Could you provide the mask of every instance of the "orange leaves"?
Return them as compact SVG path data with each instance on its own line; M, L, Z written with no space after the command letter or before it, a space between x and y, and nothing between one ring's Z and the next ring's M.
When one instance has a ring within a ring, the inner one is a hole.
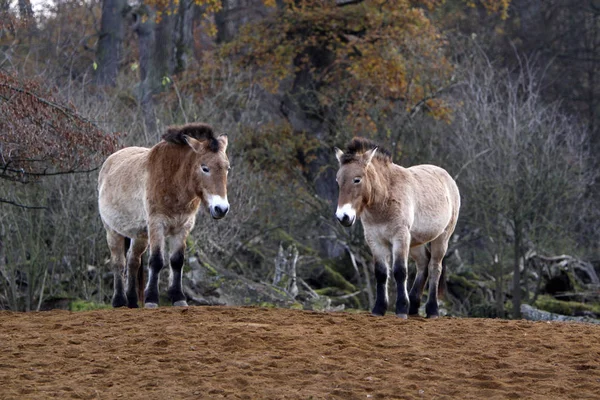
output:
M281 82L290 82L289 78L309 73L316 91L315 95L321 106L352 107L356 112L351 117L365 116L370 103L379 102L404 102L409 109L445 84L452 67L444 56L445 40L427 17L422 7L433 9L442 2L437 0L398 0L380 1L368 0L351 6L337 7L333 1L303 0L288 3L288 7L278 11L257 24L247 27L237 40L225 49L226 56L237 57L238 67L246 69L253 67L256 82L273 91L280 89Z
M33 80L21 81L16 77L0 72L0 130L2 134L0 141L0 178L22 181L26 181L29 177L48 174L75 172L96 167L104 156L116 150L116 136L107 135L97 128L93 123L78 115L72 106L59 104L53 97L52 93L42 88L40 84Z
M511 0L465 0L466 4L470 7L475 7L479 4L483 6L488 12L500 14L502 19L506 19L508 16L508 11L510 4Z
M169 16L176 14L179 9L180 0L146 0L142 3L152 8L155 12L155 22L159 24L164 15ZM194 0L194 4L202 7L203 13L208 14L214 13L220 11L222 8L222 4L221 0Z

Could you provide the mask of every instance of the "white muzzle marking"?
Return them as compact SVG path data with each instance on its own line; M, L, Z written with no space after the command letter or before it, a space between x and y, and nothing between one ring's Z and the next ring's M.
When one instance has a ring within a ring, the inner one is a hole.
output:
M226 215L229 210L229 203L226 197L224 198L220 196L216 195L210 195L208 201L210 213L213 218L218 219L222 218Z
M355 222L356 216L356 212L350 203L347 203L337 209L336 214L337 219L342 225L347 226L351 226Z

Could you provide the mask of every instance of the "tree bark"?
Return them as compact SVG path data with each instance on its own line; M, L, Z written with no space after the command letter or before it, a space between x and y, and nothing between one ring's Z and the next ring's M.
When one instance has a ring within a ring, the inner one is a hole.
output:
M513 285L513 296L512 300L513 318L516 319L521 319L521 277L520 271L521 249L521 226L520 221L516 220L514 222L514 262Z
M153 64L154 58L155 30L155 13L147 5L140 5L133 13L133 28L138 38L140 79L139 92L139 99L146 131L154 134L156 131L156 119L153 98L154 88L157 84L156 79L155 68Z
M193 50L193 32L194 0L180 0L178 12L176 16L174 36L174 49L172 57L173 73L176 74L187 69Z
M300 69L296 74L291 90L285 95L280 107L296 134L305 134L323 143L328 143L330 136L328 121L328 110L320 104L317 94L319 85L310 69L321 70L331 65L334 56L329 51L316 47L310 47L304 53L297 56L294 63ZM335 177L336 171L333 167L333 158L330 146L321 146L310 154L312 161L308 162L306 178L313 187L315 194L329 205L333 216L337 197L337 189L335 185ZM329 258L337 258L344 255L345 248L335 240L335 233L329 224L323 223L318 227L319 245L319 252L322 257ZM312 61L306 66L302 61L306 56Z
M217 41L222 43L232 40L237 34L240 28L246 23L254 21L263 17L268 13L268 11L261 0L222 0L222 10L215 14L215 22L217 29Z
M127 4L126 0L104 0L102 8L101 29L96 52L97 65L96 78L96 83L100 85L115 86L119 69L119 65L122 54L122 44L124 36L124 15L126 11Z

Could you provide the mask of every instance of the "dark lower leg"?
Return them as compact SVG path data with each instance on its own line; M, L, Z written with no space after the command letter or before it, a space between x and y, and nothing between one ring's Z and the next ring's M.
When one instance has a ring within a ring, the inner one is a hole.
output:
M128 265L127 288L126 294L127 298L127 304L129 308L138 308L138 290L137 292L138 284L137 279L138 275L138 271L140 267L140 259L138 258L137 260L131 259L128 260Z
M112 306L116 308L123 307L127 305L127 300L125 295L124 284L122 275L123 265L116 265L113 267L114 283L114 288L112 300Z
M159 299L158 286L159 273L163 267L164 263L163 259L163 255L159 248L153 251L151 253L149 264L149 271L148 282L145 291L145 304L149 303L158 304Z
M407 265L406 260L402 259L396 259L394 262L394 268L393 272L397 287L396 310L396 315L401 316L407 316L409 309L409 300L407 290Z
M428 276L428 271L427 267L423 268L420 268L415 278L413 285L409 294L409 304L410 302L409 313L411 315L417 315L421 303L421 299L422 295Z
M383 316L386 312L388 307L387 286L388 272L388 268L383 262L376 261L375 264L376 292L376 299L374 307L372 311L373 315Z
M428 318L434 318L439 316L438 297L438 289L439 281L441 273L441 266L436 265L434 266L430 266L431 272L430 270L429 288L428 299L426 305L426 314Z
M126 292L128 304L128 307L133 308L138 308L138 300L144 298L143 292L141 289L141 285L143 285L143 279L142 256L147 248L147 240L137 238L137 239L132 240L127 256L127 288ZM142 279L139 278L141 274Z
M170 286L168 290L168 294L169 298L174 305L182 305L182 302L185 302L186 298L182 290L182 272L184 261L184 249L179 249L171 255L170 262L172 275L171 278Z

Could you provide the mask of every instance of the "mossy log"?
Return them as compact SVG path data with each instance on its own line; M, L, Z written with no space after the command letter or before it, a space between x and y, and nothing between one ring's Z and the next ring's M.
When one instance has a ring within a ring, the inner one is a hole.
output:
M559 321L582 322L600 324L600 320L592 318L582 316L578 317L574 316L569 316L553 313L546 311L540 310L531 306L526 304L521 304L521 314L525 319L535 321Z

